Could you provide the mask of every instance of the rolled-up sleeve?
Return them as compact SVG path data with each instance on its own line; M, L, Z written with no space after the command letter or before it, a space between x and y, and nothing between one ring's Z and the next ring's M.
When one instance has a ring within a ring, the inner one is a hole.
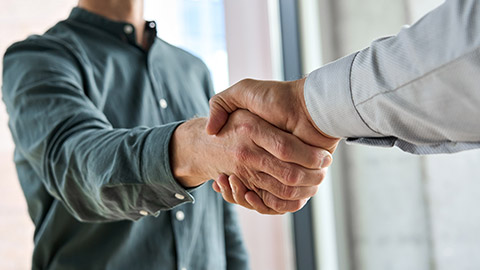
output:
M447 153L471 149L480 147L480 122L476 119L480 113L480 93L477 79L480 69L480 2L473 0L458 1L450 0L428 14L412 26L403 28L397 35L375 41L369 47L312 72L308 77L305 87L305 97L308 110L319 129L332 136L346 138L351 142L382 146L397 146L405 151L418 154Z
M180 204L194 201L193 197L174 179L171 171L169 157L169 144L173 131L182 122L177 122L155 127L141 127L130 129L114 129L102 112L89 99L83 89L83 71L78 58L62 45L45 39L31 38L9 48L4 57L4 67L2 92L9 116L9 125L15 142L18 155L25 159L40 177L49 193L62 202L73 216L82 221L96 222L116 220L135 220L147 214L155 215L160 211L170 209Z

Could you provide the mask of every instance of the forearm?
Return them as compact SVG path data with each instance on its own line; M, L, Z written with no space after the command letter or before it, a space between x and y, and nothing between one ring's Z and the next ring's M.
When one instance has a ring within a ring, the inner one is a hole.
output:
M206 122L206 118L198 118L186 122L182 124L177 128L172 136L170 144L171 162L172 172L176 180L183 186L187 188L198 186L211 179L216 176L209 176L208 172L212 163L207 161L209 160L213 161L212 157L206 156L206 150L204 146L209 143L206 135L204 129Z
M31 165L42 171L44 182L50 193L63 202L69 211L78 219L84 221L98 221L121 220L127 219L136 220L146 213L153 215L162 210L168 210L182 203L194 201L186 190L175 181L170 172L168 152L168 140L176 125L176 123L154 128L118 129L90 129L77 126L74 134L59 132L55 141L50 140L43 146L26 148L24 143L19 148L25 155ZM180 194L184 198L180 200L176 194ZM41 155L41 159L34 158Z
M479 55L480 38L476 34L480 29L480 21L477 16L480 9L479 1L470 0L466 1L448 1L439 8L430 13L412 27L403 29L397 36L376 41L368 48L314 72L308 78L305 93L307 106L319 128L329 135L349 138L374 137L379 145L398 145L407 151L419 153L428 153L428 147L434 152L447 152L463 150L479 142L480 124L473 118L479 113L477 105L480 101L480 94L474 74L480 73L480 59ZM375 139L363 140L359 141L375 144ZM466 144L454 146L449 142L458 142Z

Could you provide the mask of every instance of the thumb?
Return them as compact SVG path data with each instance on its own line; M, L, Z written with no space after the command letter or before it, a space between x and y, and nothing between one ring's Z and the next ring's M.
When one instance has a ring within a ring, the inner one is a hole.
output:
M214 96L209 102L210 106L210 113L207 122L206 130L207 134L212 135L217 134L225 124L227 122L230 111L228 107L226 107L224 102L218 96Z
M212 135L217 134L225 124L228 120L229 114L238 109L238 102L237 97L233 94L233 90L234 89L230 88L218 94L211 98L209 102L210 108L210 114L207 123L206 130L207 134Z

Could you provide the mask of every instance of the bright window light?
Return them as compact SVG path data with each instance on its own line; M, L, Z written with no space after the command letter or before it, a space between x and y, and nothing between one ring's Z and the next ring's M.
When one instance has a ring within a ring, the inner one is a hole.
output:
M223 1L219 0L178 0L174 1L162 0L145 0L145 19L156 21L157 24L158 36L167 42L186 50L200 58L206 63L212 74L214 86L216 92L222 91L228 87L228 63L226 47L224 11Z

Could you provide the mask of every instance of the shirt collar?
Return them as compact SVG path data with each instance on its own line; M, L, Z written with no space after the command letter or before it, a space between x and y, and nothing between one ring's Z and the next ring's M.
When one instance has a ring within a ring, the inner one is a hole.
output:
M96 28L106 31L124 41L139 46L136 42L135 28L132 24L125 22L118 21L114 21L102 16L88 11L78 7L72 8L72 10L68 19L69 20L87 24L94 26ZM156 23L153 21L146 21L145 29L150 45L154 42L157 32L156 27Z

